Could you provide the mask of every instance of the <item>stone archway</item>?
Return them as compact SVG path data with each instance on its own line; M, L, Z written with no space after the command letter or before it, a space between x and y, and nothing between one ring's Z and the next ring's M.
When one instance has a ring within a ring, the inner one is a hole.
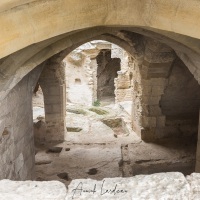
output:
M113 41L118 41L119 45L123 45L134 57L138 62L139 66L144 65L147 70L145 73L148 73L150 68L153 67L155 63L148 62L144 62L144 54L142 54L145 49L145 45L141 42L140 38L143 37L136 34L133 38L125 36L128 35L121 32L115 32L116 35L118 33L118 37L113 35L105 35L97 37L98 33L100 36L104 31L98 31L91 36L85 36L81 38L76 42L72 43L71 40L75 40L82 34L78 33L68 38L68 40L64 39L63 40L59 40L52 45L52 49L50 52L48 49L52 41L48 44L49 41L37 46L47 47L40 51L35 47L35 56L29 53L33 51L32 47L31 47L6 58L2 60L1 68L5 70L1 73L6 76L2 80L1 90L2 88L9 89L5 93L1 91L3 95L1 97L5 97L9 92L11 88L16 85L19 81L23 79L24 75L31 71L35 66L48 58L52 55L59 52L59 57L56 58L56 62L60 62L63 56L64 56L77 46L88 40L92 38L107 38L109 41L111 37ZM153 116L148 116L145 120L145 114L142 112L140 113L139 122L146 128L144 134L148 140L155 139L154 135L156 134L155 125L155 120L158 120ZM23 58L22 56L14 66L14 69L10 67L12 63L14 63L13 57L22 55L26 52L30 54L28 58L24 58L26 54L25 53ZM163 87L160 90L159 98L156 100L159 101L162 93ZM132 43L132 39L138 39L136 43ZM91 33L88 30L84 33ZM66 44L68 44L68 48L66 50ZM165 68L170 69L170 65ZM16 73L15 77L11 76ZM156 51L154 55L157 55ZM142 107L142 111L145 109ZM162 64L166 62L161 62ZM154 76L150 78L155 78ZM156 106L159 104L157 102ZM160 123L163 124L163 121ZM161 56L162 58L162 51ZM149 102L149 96L148 99Z

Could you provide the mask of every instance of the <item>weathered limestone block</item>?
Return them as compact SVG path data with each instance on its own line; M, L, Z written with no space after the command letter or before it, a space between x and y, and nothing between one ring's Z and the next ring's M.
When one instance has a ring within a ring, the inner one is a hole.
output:
M149 175L139 175L134 177L128 178L106 178L101 181L99 181L88 179L81 179L73 180L69 186L68 194L66 200L72 200L70 199L79 200L83 199L114 200L120 200L118 199L127 200L148 200L165 199L188 200L189 196L190 188L183 174L176 172L169 173L160 173Z
M142 127L141 132L139 136L141 135L141 139L146 142L151 142L156 140L157 139L155 135L156 131L156 128L154 127L151 128L149 127L145 128L143 128Z
M193 173L185 178L187 179L187 180L190 185L190 188L191 190L189 198L192 200L199 200L200 198L200 174L198 173Z
M0 173L0 179L7 178L17 180L25 180L34 178L34 165L35 167L34 158L34 154L33 127L32 102L32 88L35 87L38 77L42 69L43 68L39 67L34 70L15 86L15 87L7 96L2 102L3 106L1 107L0 130L1 130L0 135L0 164L1 168Z
M32 181L19 181L1 180L0 183L0 199L3 200L54 200L65 200L66 195L67 191L65 185L60 182L56 181L51 181L47 182L47 181L42 182Z
M116 102L128 101L132 101L132 88L128 88L130 89L117 89L115 92L115 98Z
M165 78L153 78L149 79L142 79L141 81L143 86L144 85L159 86L165 87L167 83L167 79Z
M150 96L152 93L152 89L153 87L149 85L142 85L141 88L142 86L142 91L141 89L142 95L146 95Z
M118 73L118 78L115 79L115 85L117 89L126 89L130 87L130 82L129 75L125 74L119 74L119 71Z
M200 200L200 174L194 173L190 175L185 178L183 174L178 172L168 172L166 173L157 173L149 175L139 175L127 178L106 178L102 180L82 179L76 179L72 181L67 190L64 184L58 181L45 181L41 182L37 181L22 181L0 180L0 199L3 200L64 200L83 200L81 199L88 200L96 199L101 200L122 200L156 200L161 199L165 200L169 199L178 200Z
M156 118L156 127L164 127L165 126L166 118L165 116L160 116Z
M142 127L146 128L147 126L147 128L156 127L156 117L152 117L142 116Z
M150 105L146 104L148 105L143 104L143 107L142 114L146 116L152 116L157 117L162 115L162 113L161 108L157 105Z
M165 87L161 86L154 86L153 85L152 89L151 93L152 91L151 95L154 96L158 96L164 94L164 91Z
M161 97L162 96L152 96L144 95L144 97L143 95L141 99L142 103L150 105L158 105L160 101Z

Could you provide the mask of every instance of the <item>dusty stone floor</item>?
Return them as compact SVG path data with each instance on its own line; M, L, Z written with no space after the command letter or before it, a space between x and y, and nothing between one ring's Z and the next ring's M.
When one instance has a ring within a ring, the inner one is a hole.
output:
M116 105L112 104L101 107L86 107L69 104L67 106L67 128L66 141L59 144L48 143L36 144L36 180L58 180L68 185L74 179L78 179L89 178L99 180L111 177L129 177L134 175L161 172L180 171L186 175L194 172L196 146L195 141L190 140L182 141L164 141L158 144L148 143L144 143L130 128L130 121L128 116L129 102L127 102L122 110L123 105ZM41 109L42 105L37 104L37 99L33 106L39 105L41 107L34 107L34 118L43 114Z

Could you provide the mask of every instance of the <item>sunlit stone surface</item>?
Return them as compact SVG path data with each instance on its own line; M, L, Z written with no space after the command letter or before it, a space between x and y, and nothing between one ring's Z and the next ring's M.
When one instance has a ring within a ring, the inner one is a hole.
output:
M69 186L69 192L66 200L75 199L77 200L82 199L100 199L104 200L117 199L130 200L135 199L133 200L162 199L174 199L179 200L177 199L183 200L189 199L190 187L185 178L181 173L171 172L173 173L161 173L149 175L139 175L134 177L128 178L107 178L101 181L97 181L89 179L73 180Z
M190 195L190 199L195 200L199 200L200 198L200 174L198 173L194 173L189 176L187 176L187 180L190 185L191 190Z
M167 173L160 173L148 175L140 175L128 178L106 178L100 181L89 179L77 179L72 181L67 190L63 184L57 181L46 181L42 182L36 181L20 181L0 180L0 200L74 200L122 200L192 200L196 200L200 199L200 174L194 173L190 175L185 178L183 174L178 172L169 172Z
M0 199L3 200L64 200L66 196L66 191L67 193L66 187L60 182L56 181L52 181L46 182L47 181L42 182L34 181L19 181L1 180L0 183Z

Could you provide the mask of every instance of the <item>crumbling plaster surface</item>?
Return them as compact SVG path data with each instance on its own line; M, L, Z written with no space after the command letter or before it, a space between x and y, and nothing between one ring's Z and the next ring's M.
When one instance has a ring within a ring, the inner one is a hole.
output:
M33 200L70 200L74 199L77 200L86 199L84 200L93 199L98 199L105 200L109 199L116 200L122 199L127 200L141 200L143 199L148 200L165 199L188 200L196 200L200 198L199 191L200 193L199 180L199 174L194 173L186 177L182 174L178 172L172 172L168 173L160 173L149 175L140 175L128 178L106 178L100 181L89 179L81 179L73 180L67 190L63 184L57 181L43 182L30 181L22 182L18 182L7 180L0 180L0 195L2 200L24 200L28 199Z

